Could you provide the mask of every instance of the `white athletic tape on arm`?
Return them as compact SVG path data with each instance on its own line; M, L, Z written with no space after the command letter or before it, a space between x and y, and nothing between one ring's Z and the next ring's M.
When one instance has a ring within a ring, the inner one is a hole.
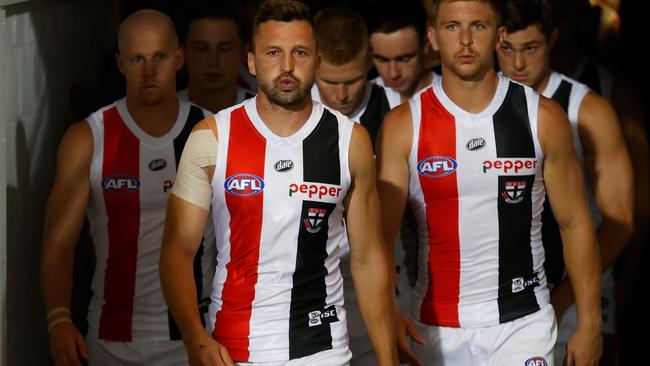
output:
M212 194L212 189L208 175L203 168L216 164L217 140L210 129L193 131L190 135L185 145L179 165L176 178L172 192L176 196L204 209L209 211Z

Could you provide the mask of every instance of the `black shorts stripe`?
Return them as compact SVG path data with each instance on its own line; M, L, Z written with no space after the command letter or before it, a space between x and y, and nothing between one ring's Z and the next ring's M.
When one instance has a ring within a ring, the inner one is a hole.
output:
M537 278L537 274L533 273L533 261L531 249L532 189L535 175L501 175L498 180L499 264L499 280L498 303L501 323L512 320L539 310L534 291L535 284L524 285ZM527 103L524 89L521 85L510 83L506 98L498 112L493 117L497 158L535 158L535 149L527 109ZM521 190L523 186L524 193L516 192L509 199L506 186L512 187ZM523 193L523 198L519 197Z
M545 258L544 267L548 283L554 287L558 285L562 278L565 269L560 231L559 226L552 213L548 197L546 195L542 217L542 237L545 253ZM551 98L560 104L564 111L568 113L569 102L572 89L572 85L563 79L558 88Z
M389 103L383 88L377 85L371 84L371 94L365 111L360 118L360 123L365 127L369 134L374 148L375 147L376 137L384 117L390 109Z
M185 124L182 130L173 142L176 168L178 168L180 161L183 149L191 132L195 125L205 118L203 111L197 106L191 105L189 113ZM201 243L193 262L194 279L197 292L197 301L201 304L203 283L202 278L202 265L203 243ZM170 312L168 310L168 321L171 340L181 340L181 334ZM202 314L200 319L204 321Z
M293 276L293 286L291 296L289 334L289 356L292 360L332 348L331 322L336 320L336 315L326 318L322 316L326 311L326 298L327 294L325 279L327 272L325 261L327 257L328 218L337 205L330 203L309 201L305 200L302 205L302 211L298 238L296 266ZM338 140L338 124L335 117L326 109L313 133L303 141L304 181L340 185L340 170Z

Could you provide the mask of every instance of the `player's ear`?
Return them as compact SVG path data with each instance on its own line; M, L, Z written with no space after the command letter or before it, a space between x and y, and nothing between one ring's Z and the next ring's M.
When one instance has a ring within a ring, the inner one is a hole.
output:
M505 40L506 34L507 34L507 30L505 26L499 26L497 29L498 34L497 35L497 39L496 48L497 50L500 46Z
M255 60L255 56L253 52L248 52L247 55L247 62L248 70L251 75L256 76Z
M435 27L431 26L427 26L427 35L432 48L435 51L439 51L439 49L436 38L436 32Z

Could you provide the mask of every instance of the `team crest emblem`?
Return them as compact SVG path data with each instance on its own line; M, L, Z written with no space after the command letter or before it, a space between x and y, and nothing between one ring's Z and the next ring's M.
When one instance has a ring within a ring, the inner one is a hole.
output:
M514 181L512 182L505 182L505 190L502 195L506 203L515 204L520 202L524 199L526 186L526 181Z
M307 231L313 234L318 232L321 230L323 222L327 213L327 209L315 208L308 208L308 215L304 222Z

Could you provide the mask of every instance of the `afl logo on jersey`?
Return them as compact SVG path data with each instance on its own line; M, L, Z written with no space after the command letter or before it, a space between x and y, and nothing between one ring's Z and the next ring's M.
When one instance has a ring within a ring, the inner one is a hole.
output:
M481 149L485 147L486 146L486 142L484 138L474 138L470 140L469 140L466 145L467 150L472 151L476 151Z
M230 194L238 196L248 196L257 194L263 191L265 185L263 180L259 177L255 175L251 174L247 174L236 174L228 177L224 183L224 187L226 191Z
M277 162L276 162L274 166L274 169L278 172L287 172L292 170L294 166L294 165L293 161L289 160L281 160Z
M418 163L417 168L418 171L421 176L428 177L436 178L446 176L454 172L457 168L457 162L453 159L449 157L439 156L434 156L423 159Z
M158 171L164 169L167 165L167 164L166 160L162 159L153 159L155 160L150 161L148 165L149 169L153 171Z
M116 174L104 178L102 181L102 185L103 189L111 193L115 193L120 194L133 192L139 189L140 183L137 178L129 175L123 174Z
M546 366L548 365L546 361L543 357L532 357L534 358L529 358L529 359L525 361L524 366Z

